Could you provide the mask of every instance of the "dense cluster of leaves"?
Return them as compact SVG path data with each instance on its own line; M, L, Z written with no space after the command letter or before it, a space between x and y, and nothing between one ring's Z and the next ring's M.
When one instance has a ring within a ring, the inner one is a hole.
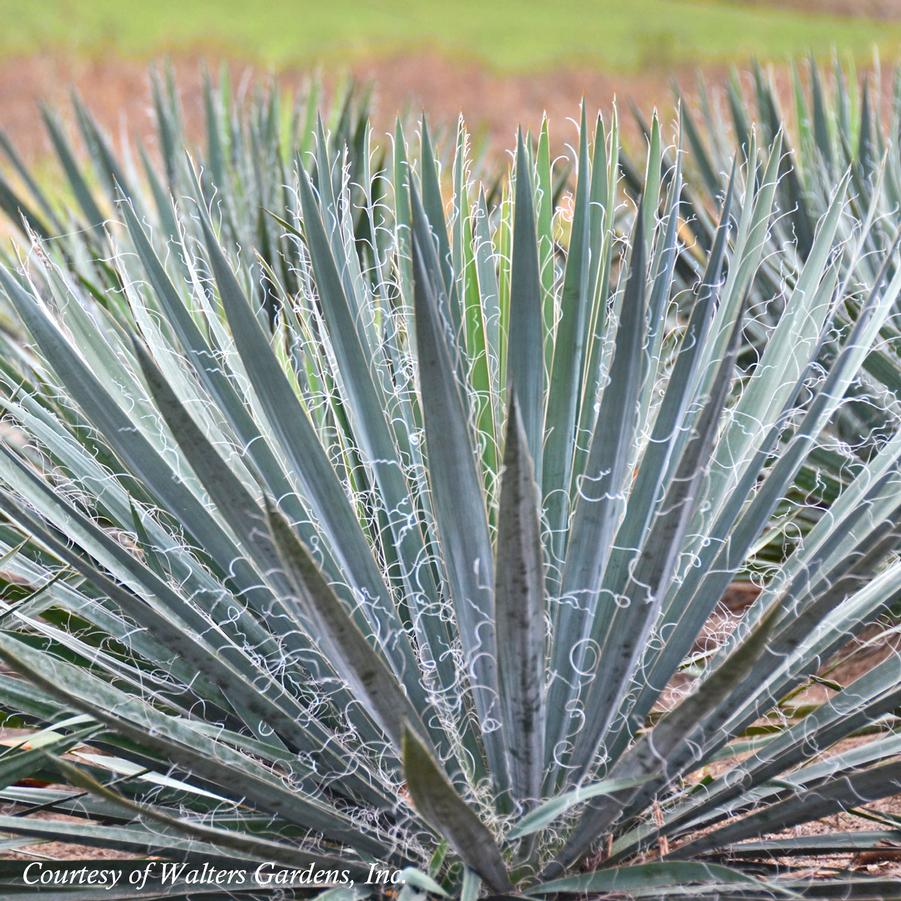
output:
M644 171L622 152L617 120L582 121L571 167L553 160L548 129L518 139L509 177L489 184L475 172L463 124L443 166L423 121L414 149L401 126L384 146L373 143L364 100L352 93L321 123L317 95L287 104L274 90L239 104L224 87L206 90L207 148L187 156L174 87L154 82L161 163L116 154L85 108L74 108L88 155L77 152L52 113L45 118L68 188L46 190L2 140L9 163L0 202L23 233L0 276L10 318L0 336L2 616L0 702L9 723L29 726L28 741L0 756L0 797L21 812L0 817L8 847L49 839L197 862L346 870L357 883L336 891L362 898L371 865L406 871L404 893L628 894L634 897L886 897L886 883L840 870L812 882L795 857L845 855L899 840L898 821L867 806L900 790L901 658L892 654L848 685L824 679L823 667L857 635L896 630L887 616L901 601L901 413L898 99L885 119L864 83L858 96L839 73L828 91L814 67L796 89L798 129L784 129L773 88L755 72L756 113L735 81L725 96L735 135L711 96L681 111L677 146L667 148L656 117L648 125ZM728 635L708 636L708 624L740 577L761 589ZM872 820L877 828L787 838L767 836L842 810ZM798 702L813 680L829 686L827 701ZM270 889L250 882L229 891L263 897ZM20 784L24 775L54 783L41 789ZM22 865L5 865L8 894ZM312 887L271 888L303 898ZM172 891L151 879L144 894Z

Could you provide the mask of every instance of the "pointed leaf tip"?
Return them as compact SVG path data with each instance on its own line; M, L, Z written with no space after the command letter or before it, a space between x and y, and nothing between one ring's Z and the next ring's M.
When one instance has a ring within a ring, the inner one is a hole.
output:
M417 812L441 834L445 836L466 864L479 874L494 891L505 893L513 890L502 856L492 834L456 791L430 753L409 725L405 724L403 729L402 750L403 769L411 799Z

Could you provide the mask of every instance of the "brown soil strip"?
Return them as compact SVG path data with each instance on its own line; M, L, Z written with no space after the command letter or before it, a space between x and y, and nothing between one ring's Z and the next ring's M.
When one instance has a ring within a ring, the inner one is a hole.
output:
M790 7L812 13L826 13L851 17L881 19L894 19L901 18L901 0L732 0L739 5Z
M572 140L576 130L568 120L578 118L580 98L584 97L592 115L598 110L608 111L616 98L624 121L630 124L629 103L634 102L646 110L657 104L668 117L673 107L672 80L693 84L693 70L612 75L590 70L560 69L532 74L500 74L474 63L459 63L434 55L405 55L356 63L349 74L358 82L375 84L374 113L377 134L389 132L398 113L420 114L424 109L433 123L452 128L462 112L471 131L497 148L511 147L518 124L536 131L545 112L551 117L557 142ZM154 128L146 62L113 57L92 61L47 54L0 60L0 124L29 163L49 156L50 146L38 114L39 102L66 109L70 92L76 90L114 139L127 132L129 139L153 140ZM202 59L188 56L173 59L188 126L195 138L202 134ZM232 64L233 84L240 86L269 77L263 70ZM311 70L297 69L279 73L278 81L285 86L299 88L311 77ZM334 88L342 79L330 72L323 77L327 88ZM715 83L724 70L712 69L706 73ZM207 61L214 72L217 61Z

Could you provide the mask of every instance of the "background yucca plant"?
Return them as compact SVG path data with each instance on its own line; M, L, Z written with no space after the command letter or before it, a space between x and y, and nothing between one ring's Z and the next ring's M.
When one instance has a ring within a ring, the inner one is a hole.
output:
M722 190L720 173L728 170L736 153L741 161L755 160L760 172L775 140L783 145L776 202L782 213L771 222L767 241L777 255L765 254L750 288L750 301L759 316L771 325L782 312L779 263L787 248L806 260L818 220L827 210L833 186L847 173L850 177L849 218L839 228L839 235L847 240L851 224L867 218L872 234L866 241L868 259L857 264L870 271L865 280L874 279L883 261L877 247L893 239L901 193L901 159L895 146L901 125L901 76L896 69L883 74L876 58L871 76L858 78L835 62L826 76L814 60L791 68L782 97L760 66L747 73L733 72L723 92L710 92L702 81L688 95L676 90L681 130L693 176L683 190L685 227L701 250L708 252L714 235L709 210L716 209ZM756 560L757 566L781 562L798 532L805 532L855 471L861 455L866 456L875 445L869 438L892 434L900 388L896 361L877 346L868 356L853 392L861 391L860 401L844 404L836 413L834 427L840 441L828 448L820 446L802 468L797 481ZM698 278L698 255L688 250L680 260L676 278L689 285ZM749 354L758 354L769 332L753 324L745 331ZM635 167L625 163L626 186L633 196L640 194L642 181ZM889 319L882 332L890 346L898 347L897 321ZM643 133L650 137L652 129L638 110L634 114ZM857 305L838 313L846 329ZM822 348L825 362L834 351L829 342ZM672 165L672 153L664 155L664 167ZM783 115L782 106L787 105L792 115Z
M784 222L797 212L783 193L795 170L780 126L713 159L693 137L688 173L652 121L643 176L621 158L617 121L580 124L571 217L557 211L549 132L518 138L511 176L489 189L474 175L464 128L443 168L423 122L414 152L399 126L383 157L351 95L329 133L310 116L287 140L274 93L243 108L208 90L208 144L201 163L183 156L173 90L156 90L164 165L129 172L81 106L76 115L92 154L92 174L51 119L51 131L77 207L55 205L22 165L3 197L28 237L0 277L17 322L3 337L2 553L5 584L0 700L9 720L39 730L0 758L4 798L20 808L0 821L12 844L50 838L131 853L199 863L347 870L359 896L385 887L365 884L371 866L406 870L404 893L663 896L887 898L893 886L839 870L813 881L792 859L869 850L899 839L896 820L867 806L899 790L900 659L894 655L816 705L794 703L829 658L901 600L897 311L900 281L896 202L882 188L900 164L893 148L860 180L842 166L809 188L829 195L809 209L809 243ZM734 579L754 573L763 590L727 638L708 649L697 642ZM770 835L842 810L871 819L874 828L807 837ZM313 887L248 884L228 891L309 895ZM848 409L878 408L878 427L859 427ZM48 789L15 785L25 775L54 782ZM782 561L776 570L759 565L764 546ZM151 880L147 896L176 890ZM624 200L623 168L637 202Z

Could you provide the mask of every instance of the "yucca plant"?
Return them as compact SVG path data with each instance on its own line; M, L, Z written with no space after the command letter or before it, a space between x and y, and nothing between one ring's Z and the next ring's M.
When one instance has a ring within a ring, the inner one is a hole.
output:
M890 897L894 886L833 867L813 881L796 856L837 858L899 841L898 820L870 806L901 788L896 712L901 702L901 662L895 654L815 705L796 700L852 638L880 621L901 599L901 431L890 403L879 431L857 435L856 465L786 550L780 568L757 575L761 593L724 640L698 647L707 621L758 552L803 471L844 441L836 424L846 405L874 395L864 373L875 352L897 370L898 235L874 226L879 210L839 173L803 252L796 241L772 242L785 170L781 137L717 170L710 245L686 248L686 191L680 154L667 150L654 120L638 203L624 207L617 121L590 128L582 115L571 218L555 208L549 132L517 138L513 169L494 202L472 171L462 125L445 179L424 122L415 159L399 127L384 166L373 167L366 125L355 168L322 128L313 155L288 156L277 210L257 198L250 227L233 172L245 165L243 144L217 174L169 150L178 182L151 181L155 212L135 179L118 178L104 155L108 206L89 240L40 232L26 212L23 243L0 281L27 340L3 335L2 545L5 604L0 642L0 700L10 723L31 727L28 742L0 756L1 798L20 806L0 822L12 845L47 839L125 851L122 873L162 860L241 870L246 878L196 891L306 897L326 885L358 897L385 891L397 873L405 894L690 897ZM790 828L843 810L871 822L869 830L786 836ZM158 867L122 897L193 892ZM4 893L22 892L23 865L6 863ZM76 897L111 897L109 888L78 888ZM16 784L24 776L53 783L42 789ZM677 268L691 253L696 277ZM109 861L78 861L95 872Z
M804 259L809 254L817 221L828 209L832 187L847 173L851 179L850 222L869 218L866 259L858 264L869 270L866 281L873 279L883 263L878 247L893 238L901 195L901 158L896 147L901 119L901 70L882 71L877 56L868 75L858 76L834 61L830 78L814 59L787 72L781 92L774 85L774 77L758 66L745 73L733 72L723 91L710 92L701 79L693 92L675 92L692 175L683 193L686 225L702 248L709 248L713 229L707 210L715 206L723 188L717 173L728 169L733 158L754 159L761 172L769 149L778 138L784 147L776 198L782 214L772 223L768 239L774 250L789 246ZM802 470L768 544L761 548L757 563L784 560L784 545L794 546L793 534L806 531L854 474L861 458L873 450L874 442L858 438L891 435L901 388L896 361L879 345L868 356L853 391L862 394L858 401L845 404L836 414L835 429L841 441L831 448L819 448ZM751 300L761 316L772 322L781 314L779 253L770 260L766 256L751 288ZM697 278L697 262L686 252L676 273L687 285ZM747 332L748 353L758 353L768 333L751 327ZM889 319L882 330L888 346L898 347L897 320ZM633 167L626 166L627 181L632 194L641 191L641 180ZM840 312L839 326L848 328L855 314L856 304ZM826 365L835 348L827 341L821 353ZM651 127L640 113L636 113L642 131L650 137ZM841 225L839 235L849 237L848 225Z

